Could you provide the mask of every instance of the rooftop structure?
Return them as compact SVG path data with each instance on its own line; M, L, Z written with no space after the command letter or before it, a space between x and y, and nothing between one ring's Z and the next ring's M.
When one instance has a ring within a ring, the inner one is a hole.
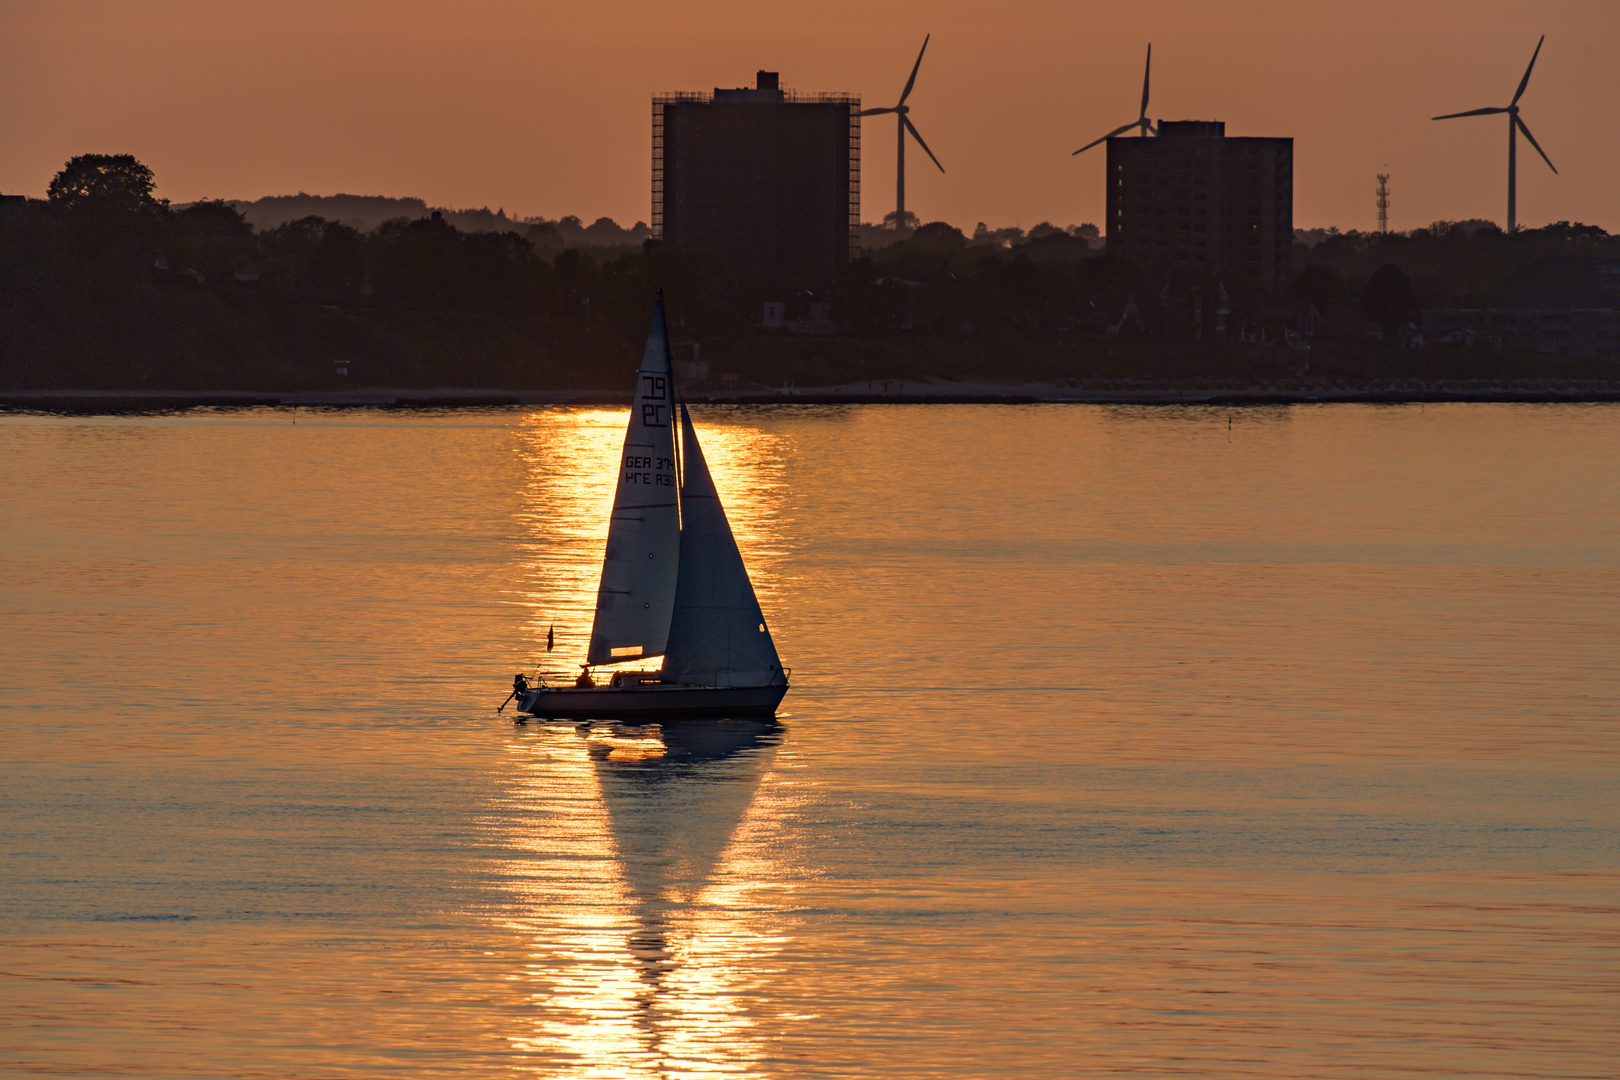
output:
M803 94L780 88L776 72L759 71L755 88L714 89L712 93L664 93L652 98L652 225L654 237L678 247L713 252L738 276L788 284L819 283L859 255L860 195L860 99L849 94Z
M1287 138L1226 137L1223 121L1159 121L1156 137L1108 137L1107 142L1107 248L1142 264L1190 272L1232 271L1249 275L1269 290L1287 279L1291 264L1293 139Z

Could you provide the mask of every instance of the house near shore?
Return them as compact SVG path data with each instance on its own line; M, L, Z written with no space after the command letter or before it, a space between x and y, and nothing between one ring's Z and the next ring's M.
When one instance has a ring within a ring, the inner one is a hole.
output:
M790 301L775 300L763 302L760 326L767 329L781 329L793 334L826 335L836 334L840 329L832 317L832 303L806 291L798 294Z
M1421 312L1421 327L1429 340L1521 350L1547 356L1599 360L1620 360L1620 260L1567 257L1546 259L1513 272L1496 307L1485 309L1427 309Z

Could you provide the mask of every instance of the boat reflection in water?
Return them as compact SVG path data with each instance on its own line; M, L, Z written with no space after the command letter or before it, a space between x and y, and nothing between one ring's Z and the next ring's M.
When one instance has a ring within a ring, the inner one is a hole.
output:
M514 1048L543 1070L563 1067L571 1077L662 1076L684 1072L750 1073L764 1051L752 1000L763 960L776 946L757 924L757 907L740 905L741 894L772 873L755 855L763 822L755 798L770 768L782 730L776 721L711 719L652 725L542 726L513 745L521 757L514 821L530 823L521 843L533 859L515 859L505 868L524 901L516 922L532 942L524 975L532 1019L511 1034Z

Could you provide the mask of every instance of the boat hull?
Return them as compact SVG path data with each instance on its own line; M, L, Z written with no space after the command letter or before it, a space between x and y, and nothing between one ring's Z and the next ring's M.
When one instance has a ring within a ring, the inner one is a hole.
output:
M771 717L789 688L784 684L753 687L707 687L672 685L652 685L632 687L546 687L530 689L519 697L519 711L536 717L548 719L649 719L691 717Z

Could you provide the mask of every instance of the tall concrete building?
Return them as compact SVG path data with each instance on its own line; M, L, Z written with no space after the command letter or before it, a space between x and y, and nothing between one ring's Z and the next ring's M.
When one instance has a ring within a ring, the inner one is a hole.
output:
M760 71L755 88L719 89L710 93L666 93L653 97L652 149L653 153L652 226L654 237L676 246L711 251L739 276L780 284L812 284L822 281L859 255L860 138L859 97L845 94L803 94L779 88L777 73Z
M1268 290L1286 281L1291 269L1293 139L1285 138L1226 137L1221 121L1160 121L1158 137L1114 137L1107 139L1107 248L1138 263L1179 271L1234 271L1254 277Z

